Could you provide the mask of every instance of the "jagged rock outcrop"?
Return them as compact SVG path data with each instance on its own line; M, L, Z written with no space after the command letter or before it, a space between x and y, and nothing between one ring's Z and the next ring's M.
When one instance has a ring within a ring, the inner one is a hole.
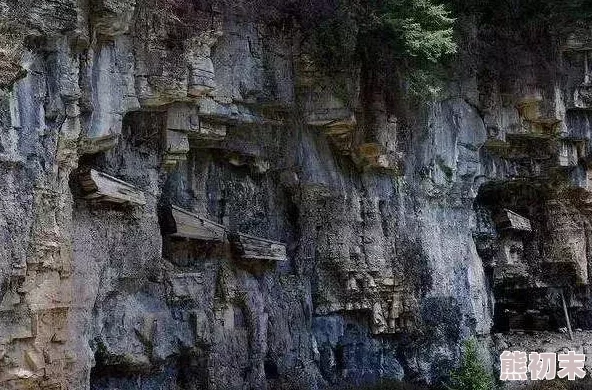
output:
M1 22L11 26L0 40L0 261L0 387L10 389L270 389L295 388L312 389L391 378L435 384L450 372L464 338L474 335L486 341L492 329L554 328L561 325L555 291L564 290L575 327L590 328L589 267L591 242L589 155L591 131L591 32L585 28L520 43L503 34L496 35L467 15L460 18L460 49L441 95L427 104L394 106L386 88L358 63L337 74L326 74L311 54L302 21L273 2L208 3L170 0L0 1Z

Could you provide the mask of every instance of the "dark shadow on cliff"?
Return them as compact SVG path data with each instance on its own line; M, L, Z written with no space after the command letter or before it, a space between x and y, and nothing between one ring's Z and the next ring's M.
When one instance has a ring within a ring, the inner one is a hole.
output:
M435 390L435 388L416 385L408 383L390 380L381 380L375 384L366 386L351 386L335 387L331 390L394 390Z

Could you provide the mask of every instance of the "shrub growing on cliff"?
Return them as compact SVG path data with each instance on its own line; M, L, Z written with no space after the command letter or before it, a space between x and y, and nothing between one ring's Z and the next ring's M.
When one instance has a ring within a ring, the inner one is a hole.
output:
M311 33L313 58L329 74L333 74L361 60L362 65L376 70L385 77L393 78L395 74L406 75L409 83L423 84L432 82L435 66L443 57L456 52L456 45L453 34L454 18L444 5L436 3L436 0L338 0L332 15L321 19ZM410 91L414 92L412 85Z
M368 40L380 36L393 50L391 54L396 57L414 57L432 62L436 62L445 55L456 52L456 45L454 41L452 27L454 20L447 9L441 4L436 4L429 0L374 0L369 2L364 13L368 15L361 22L361 34L366 34Z
M451 373L451 383L446 387L451 390L493 390L495 387L493 379L489 372L487 371L483 362L480 358L477 351L477 342L473 339L468 339L464 344L462 358L460 367Z

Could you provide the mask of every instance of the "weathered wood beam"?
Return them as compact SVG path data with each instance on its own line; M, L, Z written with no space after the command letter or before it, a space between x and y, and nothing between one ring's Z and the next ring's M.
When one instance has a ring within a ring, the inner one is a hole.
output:
M134 186L126 182L96 170L91 169L79 174L79 182L83 190L85 199L96 201L119 204L146 205L145 196L143 192Z
M162 215L160 220L165 222L161 222L163 233L172 237L176 237L206 241L224 241L226 236L226 228L222 225L195 214L177 206L164 207L161 211Z
M89 138L83 138L80 144L79 148L80 154L93 154L111 149L118 143L119 135L114 134L107 135Z
M560 290L560 295L561 297L563 310L569 334L570 340L573 340L573 333L569 316L563 289Z
M285 244L275 241L261 238L238 232L234 232L228 236L235 252L242 260L251 261L286 261L287 259Z
M504 209L499 213L495 216L494 221L498 229L531 232L532 230L530 220L508 209Z

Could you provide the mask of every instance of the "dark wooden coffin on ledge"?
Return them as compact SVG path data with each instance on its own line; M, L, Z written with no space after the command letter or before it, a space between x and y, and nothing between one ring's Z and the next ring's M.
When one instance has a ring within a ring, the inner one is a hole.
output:
M498 229L502 230L511 230L528 232L532 231L530 220L508 209L504 209L504 210L495 216L494 221Z
M79 148L80 153L85 154L94 154L99 152L108 150L114 147L118 142L119 136L116 134L108 134L108 135L92 137L83 138Z
M226 236L226 228L222 225L197 215L177 206L174 205L161 210L161 224L163 233L172 237L176 237L206 241L224 241Z
M136 187L126 182L96 170L90 169L79 174L79 181L84 193L84 198L90 200L110 203L121 204L144 205L146 204L145 196L143 192Z
M241 260L250 261L261 261L270 262L285 261L287 260L285 244L279 242L261 238L238 232L229 234L229 240L232 246L234 252Z

